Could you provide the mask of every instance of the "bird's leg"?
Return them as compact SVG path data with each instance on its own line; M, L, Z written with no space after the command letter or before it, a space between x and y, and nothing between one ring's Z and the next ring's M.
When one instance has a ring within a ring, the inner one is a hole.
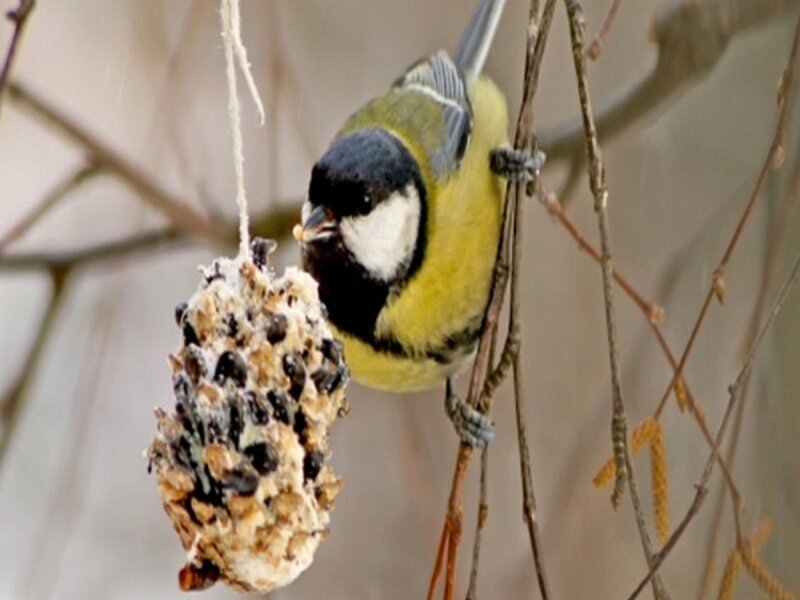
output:
M482 449L494 438L494 424L490 418L471 406L457 395L453 389L452 378L448 377L446 383L445 410L461 440L471 447Z
M490 168L496 174L509 180L525 182L531 181L536 173L543 167L546 161L545 153L537 149L532 152L517 150L508 146L503 146L490 151Z

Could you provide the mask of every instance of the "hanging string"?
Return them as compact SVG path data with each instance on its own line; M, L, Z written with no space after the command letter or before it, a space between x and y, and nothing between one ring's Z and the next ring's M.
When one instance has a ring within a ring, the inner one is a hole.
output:
M241 113L237 87L237 66L242 73L251 96L259 113L260 125L264 125L265 119L264 108L251 72L246 50L241 39L241 23L239 5L239 0L221 0L220 9L226 65L226 73L228 88L228 105L231 128L236 190L236 200L239 211L239 229L240 245L239 254L244 257L248 257L250 252L249 223L245 190L243 166L244 159L241 126Z

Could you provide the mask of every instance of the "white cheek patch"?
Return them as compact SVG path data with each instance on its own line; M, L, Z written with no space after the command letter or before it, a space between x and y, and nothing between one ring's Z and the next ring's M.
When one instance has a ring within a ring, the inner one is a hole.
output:
M341 220L340 229L344 243L363 267L371 273L374 278L387 282L399 276L399 271L411 261L417 241L417 236L421 213L420 199L414 186L410 184L401 192L396 192L379 204L368 214Z

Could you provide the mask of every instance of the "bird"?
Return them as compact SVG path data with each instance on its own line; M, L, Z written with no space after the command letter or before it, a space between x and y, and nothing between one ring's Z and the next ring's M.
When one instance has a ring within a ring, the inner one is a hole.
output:
M520 159L508 145L508 112L504 94L482 70L506 0L480 0L453 59L442 49L412 64L384 93L366 103L345 122L326 151L313 166L296 236L301 245L301 266L317 281L319 294L354 380L366 386L396 392L414 392L445 384L445 408L462 440L473 447L482 447L493 438L492 421L460 399L454 391L453 377L467 365L480 337L493 278L505 199L505 174L492 169L489 156L502 149L510 159L499 163L524 164L528 170L541 168L541 159Z

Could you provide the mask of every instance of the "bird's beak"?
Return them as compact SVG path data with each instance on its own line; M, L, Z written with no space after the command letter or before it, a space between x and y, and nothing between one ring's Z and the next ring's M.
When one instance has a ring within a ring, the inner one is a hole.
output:
M302 225L297 225L293 230L293 235L301 244L305 244L323 240L329 238L336 232L337 228L336 222L333 220L323 206L316 206L305 218Z

